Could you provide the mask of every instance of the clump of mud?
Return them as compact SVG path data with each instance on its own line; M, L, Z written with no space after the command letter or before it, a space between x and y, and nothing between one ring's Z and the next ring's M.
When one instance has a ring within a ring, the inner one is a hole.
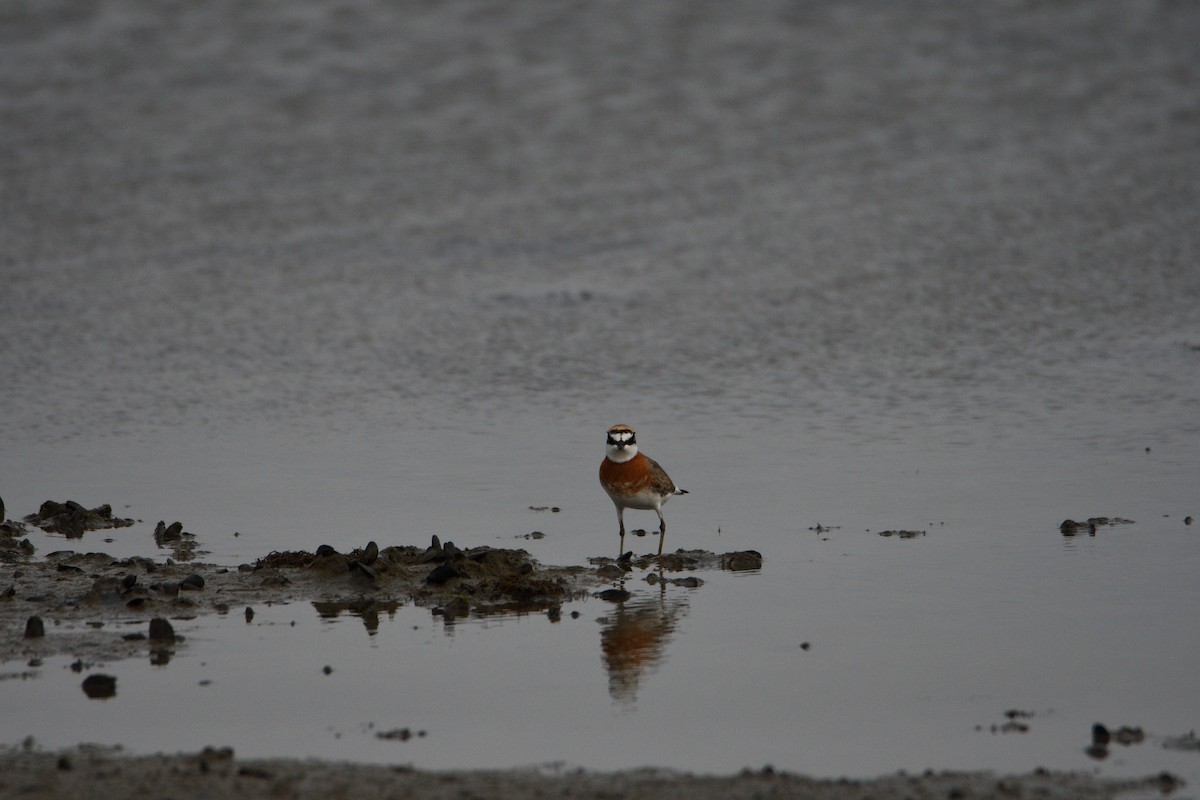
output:
M72 539L81 538L86 531L133 526L136 520L114 517L111 506L106 503L93 509L88 509L71 499L61 503L50 500L43 502L37 513L26 516L24 521L48 532L61 534Z
M1068 537L1086 533L1094 537L1099 528L1135 524L1135 521L1118 517L1111 517L1098 516L1089 518L1083 522L1072 519L1065 519L1059 526L1059 530L1062 535Z

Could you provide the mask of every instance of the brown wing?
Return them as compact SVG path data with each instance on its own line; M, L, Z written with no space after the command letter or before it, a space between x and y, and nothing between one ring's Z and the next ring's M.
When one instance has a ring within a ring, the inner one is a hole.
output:
M650 485L654 492L660 495L665 496L673 495L677 492L677 487L667 473L657 462L647 457Z

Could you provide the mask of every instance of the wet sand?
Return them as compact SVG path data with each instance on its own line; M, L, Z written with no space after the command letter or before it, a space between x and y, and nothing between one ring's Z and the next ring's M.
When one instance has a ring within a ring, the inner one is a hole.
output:
M234 796L248 798L330 798L335 797L514 798L535 797L614 798L668 800L672 798L809 798L813 800L842 800L908 798L1112 798L1124 793L1170 791L1176 784L1167 776L1131 781L1101 781L1085 775L1043 772L1002 778L988 773L899 774L868 780L820 780L769 771L749 772L727 777L698 776L651 769L608 773L573 771L551 774L525 769L495 771L429 772L399 767L291 760L239 761L234 754L212 749L199 754L160 755L128 758L100 751L77 750L58 754L23 750L0 752L0 797L55 798L137 796L150 792L179 799Z

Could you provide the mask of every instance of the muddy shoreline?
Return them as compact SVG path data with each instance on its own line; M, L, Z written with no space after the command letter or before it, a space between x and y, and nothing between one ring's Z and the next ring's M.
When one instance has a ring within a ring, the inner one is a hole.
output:
M368 621L399 605L412 604L448 619L518 611L559 616L565 603L590 595L621 603L627 582L672 583L697 588L704 582L693 573L711 569L746 570L761 568L763 556L752 550L724 554L682 550L660 557L595 558L586 566L545 566L520 549L462 548L433 539L428 547L368 545L345 554L323 546L315 552L274 552L237 567L144 558L115 559L105 553L52 552L36 560L10 537L4 579L0 579L0 647L8 660L23 659L32 667L53 656L73 655L95 692L105 691L90 663L141 657L168 659L187 644L170 623L212 615L253 614L256 606L303 602L325 615L352 613ZM1172 791L1180 782L1167 774L1135 781L1104 781L1082 774L1041 772L1001 778L987 772L895 775L868 780L819 780L765 770L729 776L700 776L653 769L606 773L575 771L549 774L533 770L429 772L402 767L291 759L241 760L218 743L201 753L140 756L82 745L62 752L46 752L31 740L0 752L0 797L63 798L136 793L149 787L176 797L259 796L326 797L336 793L500 798L570 794L575 797L806 797L810 798L991 797L1024 796L1106 798L1132 791Z
M890 800L894 798L1112 798L1131 793L1171 793L1179 784L1167 775L1135 780L1107 781L1080 774L1039 771L1025 775L1000 777L990 773L929 772L919 775L897 774L865 780L819 780L766 769L729 776L703 776L653 769L604 773L574 770L548 772L531 769L433 772L395 766L281 759L241 761L230 750L210 748L200 753L127 757L108 749L81 748L55 753L38 751L35 746L0 750L0 798L10 797L59 799L105 796L137 796L150 792L179 799L222 797L268 798L285 796L295 798L361 797L488 798L550 797L650 799L679 798L808 798L812 800Z

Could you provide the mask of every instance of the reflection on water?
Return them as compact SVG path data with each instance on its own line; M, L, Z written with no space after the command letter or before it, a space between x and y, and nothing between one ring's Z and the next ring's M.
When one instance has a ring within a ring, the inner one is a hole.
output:
M335 619L344 613L360 618L369 635L375 636L379 628L381 611L387 615L389 620L394 620L398 608L403 604L394 600L378 600L371 598L361 598L356 600L322 601L313 601L312 605L321 619Z
M667 647L676 629L677 621L686 612L688 604L685 598L667 596L667 585L660 582L657 592L616 603L612 613L600 618L602 658L609 678L609 694L619 705L632 706L636 701L641 680L650 674L664 661Z

